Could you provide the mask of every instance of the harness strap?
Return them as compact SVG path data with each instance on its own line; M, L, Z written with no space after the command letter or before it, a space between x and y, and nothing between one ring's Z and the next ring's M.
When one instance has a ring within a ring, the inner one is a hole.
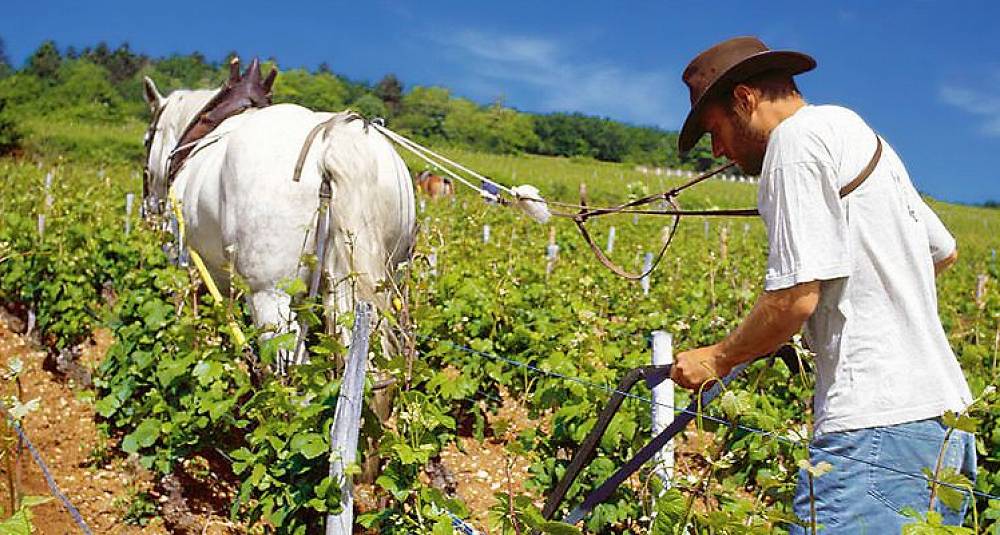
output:
M211 274L200 255L194 248L189 246L188 251L209 292L212 296L216 307L225 308L225 302ZM239 326L231 315L227 314L227 321L229 329L229 334L236 348L241 350L246 344L246 337ZM178 236L184 236L186 228L181 204L172 190L168 190L169 199L178 223Z
M876 135L876 141L877 143L876 150L871 160L858 176L839 190L839 197L843 198L859 187L872 173L877 166L882 154L882 144L880 136Z
M313 142L320 131L324 129L333 120L332 118L321 122L312 128L306 137L298 157L293 173L292 180L299 183L303 167Z
M297 160L293 173L292 179L295 183L300 181L302 171L313 142L318 134L323 130L330 127L336 121L341 120L345 123L360 119L365 121L365 127L367 132L368 121L354 111L345 116L341 113L335 114L330 118L321 122L312 128L307 135L304 141Z

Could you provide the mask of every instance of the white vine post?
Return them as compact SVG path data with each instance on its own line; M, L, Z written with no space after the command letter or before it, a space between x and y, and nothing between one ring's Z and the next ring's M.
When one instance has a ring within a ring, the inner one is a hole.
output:
M654 388L652 394L653 403L652 408L652 437L657 436L674 421L674 386L672 381L665 380ZM655 455L653 472L661 481L665 489L670 487L673 474L674 462L674 444L671 440ZM667 365L673 363L672 346L672 335L665 331L657 330L652 333L652 365Z
M338 514L327 514L326 535L351 535L353 531L353 476L346 474L346 468L356 461L366 370L368 358L368 347L372 308L371 304L361 301L356 304L354 326L345 371L341 385L333 423L330 431L331 451L329 475L332 481L340 482L342 511Z
M975 302L978 308L982 309L985 305L986 286L989 277L985 274L978 274L977 279L975 293Z
M134 193L127 193L125 200L125 210L126 214L125 217L125 233L126 237L130 234L131 226L131 218L133 209L134 199L135 198Z
M553 270L556 261L558 257L559 247L556 242L556 232L555 227L550 227L549 240L546 250L546 276L550 275Z
M728 239L729 229L728 224L721 227L720 234L720 258L722 262L726 261L728 253Z
M704 233L706 241L709 237L710 231L710 224L709 222L706 218L703 222L704 226Z
M652 269L653 253L647 252L644 256L643 266L642 270L645 275L641 278L640 282L644 295L648 295L650 288L650 277L651 273L647 273Z
M616 230L615 226L610 226L608 234L607 244L606 249L606 253L610 254L613 251L616 234Z
M483 227L483 242L484 244L489 243L490 235L490 227L488 224L484 224Z
M438 275L437 268L437 255L436 248L432 248L430 252L427 257L429 266L429 271L431 276L435 277Z
M51 194L51 188L54 176L51 171L46 174L45 179L45 207L47 211L51 209L53 205L53 198Z
M43 239L46 227L46 214L51 210L54 201L51 192L51 188L53 180L53 174L50 170L46 175L44 181L44 192L45 196L44 205L44 209L39 212L37 219L37 228L39 239Z

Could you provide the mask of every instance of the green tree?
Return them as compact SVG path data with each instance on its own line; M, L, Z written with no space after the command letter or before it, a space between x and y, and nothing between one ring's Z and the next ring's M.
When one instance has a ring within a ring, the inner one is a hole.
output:
M335 76L328 74L311 74L302 68L280 72L274 86L274 101L295 103L311 109L325 111L338 111L344 109L348 100L349 92L342 81Z
M492 152L511 153L536 149L538 145L538 138L533 129L533 125L530 117L504 107L498 102L488 107L483 108L466 99L453 99L443 125L446 137L450 141Z
M445 120L450 110L450 94L448 90L440 87L427 87L417 86L402 98L402 112L394 121L395 127L425 140L443 140L447 138L444 127Z
M135 54L131 51L128 42L124 43L114 50L110 50L106 43L100 42L93 50L85 49L81 57L105 68L108 72L111 83L117 86L134 77L144 65L148 63L148 58L143 55Z
M377 85L375 89L375 94L385 105L389 113L393 116L397 115L401 112L403 93L403 88L402 84L394 74L390 73L383 77Z
M60 83L48 91L43 98L49 110L62 109L67 113L78 117L96 120L116 119L120 116L122 101L122 97L110 83L108 70L84 58L65 62L58 73Z
M19 146L23 135L17 124L11 114L6 110L7 106L6 100L0 96L0 157L11 152Z
M8 112L16 109L20 112L21 108L29 109L33 107L38 107L40 97L47 90L47 85L39 78L22 70L8 77L0 79L0 100L5 101L8 106Z
M32 54L28 59L26 69L28 73L47 81L54 82L62 62L62 58L54 42L50 40L46 40Z
M378 97L370 93L364 95L352 103L350 107L368 119L372 119L378 117L385 118L388 113L387 107L383 101Z
M156 61L154 71L149 74L158 84L161 91L168 92L174 89L183 88L203 88L217 86L228 71L228 67L218 69L206 62L205 57L197 52L187 55L180 55L176 54Z
M6 52L6 46L4 41L2 37L0 37L0 78L6 77L12 74L13 70Z
M682 164L693 168L699 171L704 171L714 166L721 164L723 160L714 157L711 145L711 136L703 136L699 141L684 157L680 158Z

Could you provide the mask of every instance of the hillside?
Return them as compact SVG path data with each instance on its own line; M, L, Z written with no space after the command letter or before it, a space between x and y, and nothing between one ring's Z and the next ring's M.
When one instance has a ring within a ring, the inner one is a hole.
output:
M79 488L80 462L90 474L131 467L143 475L116 507L94 497L95 524L112 526L111 513L181 534L213 524L237 531L316 533L341 496L328 476L328 431L337 401L344 349L337 338L315 331L308 344L314 360L283 378L255 373L256 366L271 364L288 334L259 344L239 286L216 307L193 271L170 265L162 247L172 240L155 221L143 222L132 212L126 237L126 193L141 196L142 106L116 92L104 109L90 101L52 106L25 93L8 109L24 134L21 152L0 159L0 303L27 328L30 310L37 338L31 351L4 333L4 344L47 364L30 367L23 380L44 376L78 387L77 393L29 384L27 390L77 397L72 414L95 419L85 433L51 415L60 398L41 398L44 414L24 414L25 428L46 442L72 432L92 453L60 467L54 450L46 450L62 488ZM663 262L651 276L649 292L601 267L569 221L560 218L546 227L461 189L455 197L436 201L420 198L418 242L398 308L384 312L385 320L411 326L416 359L388 359L373 342L374 361L397 381L392 417L380 421L368 413L362 436L380 438L381 476L359 494L358 519L369 533L451 533L452 513L488 533L525 533L539 524L538 506L555 484L608 398L608 389L633 367L649 364L652 331L667 330L678 350L716 341L746 314L761 286L767 243L758 220L684 218ZM782 533L787 528L793 487L809 428L812 379L771 360L756 363L677 440L678 461L672 489L664 492L648 467L632 477L578 527L594 533ZM1000 211L931 202L960 243L960 261L938 279L939 313L977 401L963 427L977 428L980 450L976 506L966 518L967 533L997 530L1000 502L984 496L1000 494L1000 402L996 393L1000 306L996 249L1000 248ZM631 158L602 163L591 154L568 157L475 149L455 138L423 136L451 157L507 185L534 183L548 199L576 202L583 182L593 205L610 204L679 184L677 177L640 172ZM650 439L650 391L641 384L626 402L560 511L565 512ZM658 249L669 219L620 216L591 222L591 232L603 248L611 225L617 229L612 258L629 269L639 269L644 254ZM709 180L679 197L684 208L742 208L754 205L755 185ZM170 508L179 477L194 494L202 493L200 524ZM44 91L66 90L68 80L97 73L79 57L56 67L70 73ZM250 335L250 351L235 348L228 323L232 318ZM0 81L0 91L25 88L35 74L19 73ZM7 396L17 396L16 374L7 370L1 383ZM914 518L927 533L943 533L922 510ZM17 449L9 429L0 447L8 459ZM555 260L546 258L551 231L559 251ZM953 504L956 494L939 487L941 501ZM574 533L566 525L547 525L549 533ZM959 486L970 484L953 474L936 474ZM318 304L302 300L298 312L315 312ZM689 394L678 391L674 406L686 406ZM103 340L104 355L94 355L92 340ZM30 492L45 492L35 472ZM477 108L469 113L516 113ZM909 484L927 485L918 473ZM404 155L412 170L423 165Z

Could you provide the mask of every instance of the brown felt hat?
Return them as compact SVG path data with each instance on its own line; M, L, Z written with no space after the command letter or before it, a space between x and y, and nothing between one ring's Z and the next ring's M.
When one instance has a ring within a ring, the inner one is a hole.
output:
M737 37L722 42L700 53L687 67L681 77L690 90L691 109L684 123L678 141L678 147L682 154L688 152L705 132L701 116L705 104L716 96L748 78L767 71L785 71L792 75L812 70L816 65L815 59L800 52L771 50L757 37Z

